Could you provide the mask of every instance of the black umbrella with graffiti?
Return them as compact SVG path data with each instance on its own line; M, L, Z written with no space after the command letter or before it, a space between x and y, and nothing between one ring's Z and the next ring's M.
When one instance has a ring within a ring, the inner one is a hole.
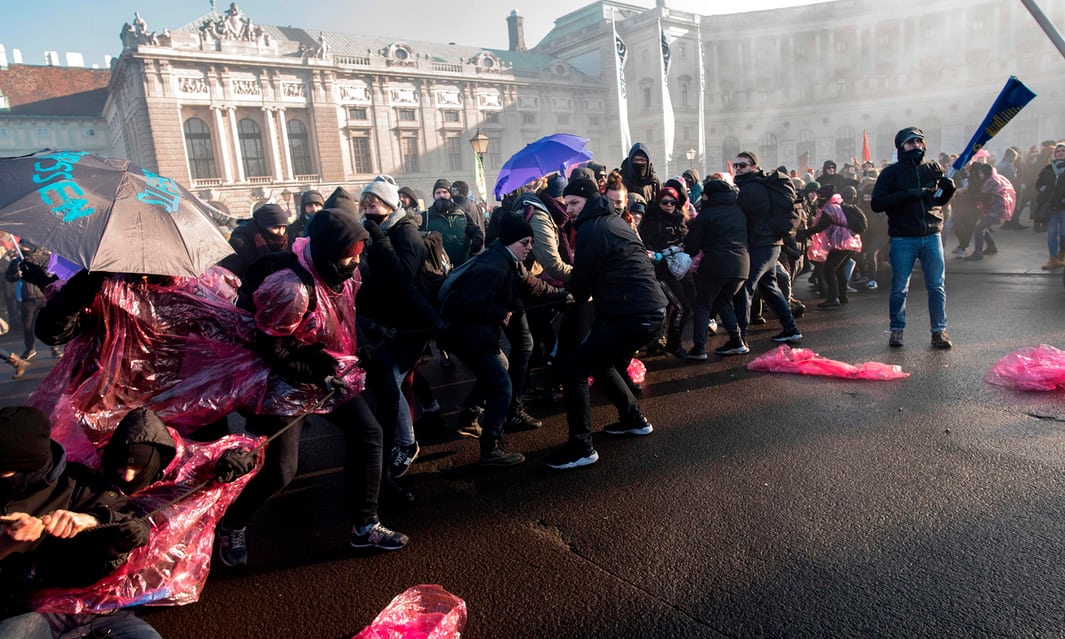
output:
M45 150L31 155L0 159L0 229L44 247L89 270L197 277L232 250L215 223L218 213L175 182L125 160L106 158L82 152Z

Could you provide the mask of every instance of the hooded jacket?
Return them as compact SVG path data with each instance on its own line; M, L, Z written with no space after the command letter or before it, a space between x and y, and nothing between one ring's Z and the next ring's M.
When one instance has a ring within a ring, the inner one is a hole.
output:
M944 173L938 164L924 159L917 163L904 159L883 169L874 186L870 204L873 211L887 213L889 235L893 237L923 237L941 232L944 220L941 207L949 201L955 190L954 184L945 184L939 196L935 195ZM915 130L912 126L897 132L895 139L896 148L902 158L902 145L907 136Z
M287 234L276 239L272 237L267 238L268 231L260 227L256 221L252 220L232 232L229 242L235 251L221 260L218 264L240 277L244 277L252 263L262 256L272 252L289 250L290 242ZM269 246L268 241L275 245Z
M647 202L651 202L661 187L660 183L655 173L650 154L645 146L641 143L635 143L630 150L627 157L622 163L620 169L623 183L629 193L641 194ZM638 173L631 160L636 153L644 155L648 160L646 171L643 175Z
M375 241L368 247L360 268L362 283L357 299L360 314L381 326L396 328L422 330L430 328L436 323L437 313L423 285L422 279L428 252L418 226L419 216L410 214L396 218L386 232L386 242Z
M655 276L654 269L646 249L634 230L614 212L612 203L602 195L588 200L575 223L577 232L574 263L568 287L577 303L583 303L592 298L599 317L603 319L647 318L660 319L664 316L667 301Z
M443 238L445 250L453 266L459 266L468 259L470 255L478 252L482 249L484 241L484 230L469 213L458 206L452 201L436 200L423 214L422 231L439 231Z
M765 182L765 173L759 170L754 172L735 176L735 183L739 190L737 201L738 206L742 209L747 218L748 248L779 246L783 244L782 239L770 230L770 197Z
M114 470L124 465L124 459L131 445L142 444L153 446L159 455L156 471L152 476L138 476L125 492L130 496L159 479L177 454L177 444L162 420L152 411L139 407L126 415L118 425L102 452L102 460L105 470Z
M737 204L737 191L708 193L698 216L691 221L685 241L685 251L693 257L701 251L703 255L695 274L695 279L746 279L750 269L749 255L747 245L747 218Z

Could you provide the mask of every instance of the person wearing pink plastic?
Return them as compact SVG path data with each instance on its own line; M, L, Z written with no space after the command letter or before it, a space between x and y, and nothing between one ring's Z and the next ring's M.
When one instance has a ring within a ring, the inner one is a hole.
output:
M342 430L346 444L345 472L355 518L351 546L395 551L405 546L409 538L382 525L376 516L382 469L382 428L359 393L365 376L357 366L355 300L358 283L355 277L368 233L350 212L329 208L316 213L308 226L308 238L299 238L292 244L301 268L313 275L315 305L310 309L311 293L300 274L286 267L268 276L254 293L255 323L258 333L255 349L271 368L267 394L256 412L248 417L248 431L268 436L279 432L312 405L292 407L286 399L294 392L310 392L327 388L340 402L328 408L323 416ZM297 470L301 425L295 424L268 445L263 469L228 510L219 527L220 559L228 566L245 565L249 557L244 532L255 510L291 482Z

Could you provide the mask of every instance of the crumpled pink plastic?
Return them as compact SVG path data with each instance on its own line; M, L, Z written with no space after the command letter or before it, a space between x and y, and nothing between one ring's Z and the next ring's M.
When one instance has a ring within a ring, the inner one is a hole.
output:
M314 385L300 385L294 389L271 372L266 362L250 349L255 337L255 324L251 314L235 306L237 280L227 271L215 266L199 279L176 278L169 285L137 278L107 277L91 307L99 327L68 342L63 356L28 399L28 403L49 415L53 424L53 438L64 445L70 459L94 466L98 463L96 451L104 446L121 418L133 408L143 406L155 411L164 422L185 434L243 407L262 413L296 416L314 407L327 393ZM327 412L363 389L366 374L358 365L353 342L345 352L331 352L341 364L340 375L352 390L332 396L317 412ZM311 318L324 325L334 321L329 304L319 304Z
M991 384L1023 390L1049 391L1065 387L1065 352L1046 344L1022 348L1005 356L995 363L985 376L985 380Z
M646 373L646 367L642 361L636 358L632 358L627 368L627 372L630 379L636 384L642 384L644 381Z
M356 635L352 639L458 639L465 626L467 618L466 604L463 600L435 584L424 584L410 588L394 598L372 623Z
M808 349L790 347L786 345L782 345L776 349L760 356L748 364L747 370L836 377L850 379L877 380L890 380L908 377L909 373L903 372L899 366L873 362L867 362L857 365L853 365L825 358Z
M229 435L207 445L184 440L171 428L177 448L175 457L168 466L162 479L133 496L134 501L150 514L151 535L149 544L133 551L124 565L97 583L81 589L46 589L35 594L31 606L38 611L71 614L105 612L124 607L142 605L182 605L197 602L209 573L215 527L226 510L261 467L264 453L259 452L256 469L233 482L222 484L212 481L174 504L154 513L159 508L187 493L189 489L213 478L215 463L224 450L237 447L251 449L263 440L241 435Z

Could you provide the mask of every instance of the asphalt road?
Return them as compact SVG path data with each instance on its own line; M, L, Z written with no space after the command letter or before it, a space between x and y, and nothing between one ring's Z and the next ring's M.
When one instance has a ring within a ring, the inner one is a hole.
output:
M261 511L248 530L252 564L245 571L214 570L199 603L144 614L168 638L352 637L396 595L415 584L436 583L467 601L466 638L629 637L1065 637L1065 541L1060 531L1065 527L1065 409L1062 392L1026 393L989 386L982 377L1000 356L1039 342L1065 348L1065 291L1060 274L1044 274L1045 238L1027 231L996 233L1001 254L974 264L948 258L948 312L955 349L943 352L930 349L927 308L919 273L913 280L905 349L887 347L887 282L877 291L861 291L841 310L809 313L801 322L806 347L834 360L899 364L911 377L885 383L748 372L745 364L775 346L768 339L779 326L753 327L751 355L691 365L667 357L651 358L642 408L656 426L649 438L596 438L601 462L574 472L546 469L542 458L565 439L565 419L554 404L530 406L546 423L541 430L512 434L510 444L529 457L527 464L509 470L485 470L476 466L477 446L468 440L427 444L404 483L418 496L414 504L383 503L382 520L413 538L407 549L396 553L360 555L348 546L349 523L340 476L339 434L325 423L309 425L299 478ZM427 366L443 404L455 407L469 383L467 372L439 370L434 362ZM0 383L4 402L18 402L39 381L47 364L46 352L25 381ZM600 427L615 418L600 397L594 418ZM4 348L20 348L10 335L2 338Z

